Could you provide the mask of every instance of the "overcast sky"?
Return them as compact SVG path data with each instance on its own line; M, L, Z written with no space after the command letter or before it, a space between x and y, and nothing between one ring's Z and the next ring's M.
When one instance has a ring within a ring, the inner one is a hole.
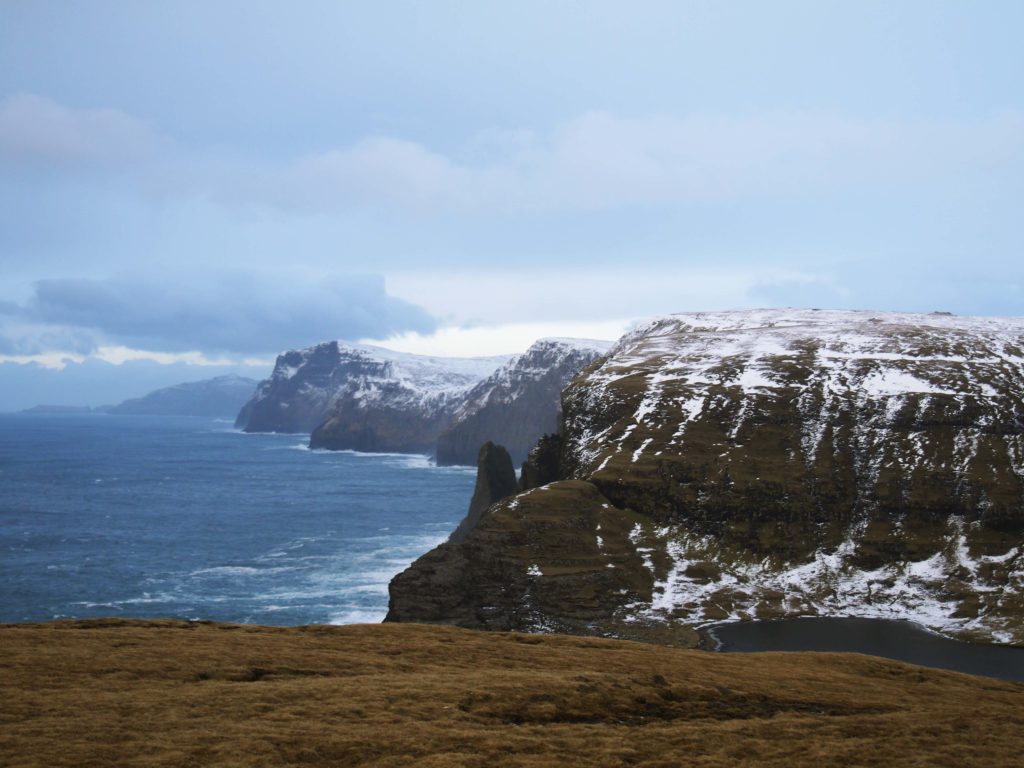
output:
M614 336L638 318L662 312L786 305L1020 315L1024 306L1024 2L528 2L488 3L52 2L7 0L0 8L0 362L0 409L22 401L4 394L42 366L59 391L61 363L164 365L170 378L233 370L261 377L280 350L330 339L372 339L413 351L467 355L518 351L539 335Z

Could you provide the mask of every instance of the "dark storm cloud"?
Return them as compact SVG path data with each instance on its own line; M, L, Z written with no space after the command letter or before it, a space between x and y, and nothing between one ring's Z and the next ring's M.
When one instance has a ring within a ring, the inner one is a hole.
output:
M23 326L0 322L0 355L17 356L28 356L43 355L56 351L69 354L87 355L96 349L98 340L94 332L76 328L49 326ZM0 308L0 316L6 314Z
M351 276L312 280L271 278L234 274L201 279L143 278L40 280L34 284L34 294L18 313L23 322L98 335L107 343L161 351L189 351L265 354L330 339L382 338L405 331L432 332L437 322L420 307L388 295L383 278L375 276Z

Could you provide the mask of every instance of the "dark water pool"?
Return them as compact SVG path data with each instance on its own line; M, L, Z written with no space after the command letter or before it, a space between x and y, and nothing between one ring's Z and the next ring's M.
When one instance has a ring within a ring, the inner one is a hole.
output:
M1014 681L1024 681L1024 648L975 644L948 639L925 630L910 622L875 619L810 617L772 621L758 621L721 624L706 628L704 632L713 648L726 652L788 651L854 652L894 659L919 665L999 678Z

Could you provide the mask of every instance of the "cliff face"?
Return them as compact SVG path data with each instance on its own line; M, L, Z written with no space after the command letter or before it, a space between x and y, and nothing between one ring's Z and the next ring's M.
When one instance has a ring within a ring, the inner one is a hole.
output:
M375 347L351 346L331 342L279 355L272 376L260 384L255 394L238 415L236 425L250 432L272 431L276 432L315 433L313 446L375 451L433 452L437 434L449 423L462 395L509 358L441 358L403 354Z
M564 420L555 482L494 505L461 545L443 545L393 581L391 620L403 620L411 604L443 582L457 614L420 608L415 620L449 621L456 614L460 625L529 629L553 626L587 632L675 631L719 620L808 615L847 615L907 618L950 634L998 642L1024 641L1024 320L858 312L756 311L673 316L652 322L621 340L604 361L572 382L563 395ZM558 591L571 610L537 596ZM497 609L518 604L537 609Z
M334 393L346 376L357 371L368 362L335 342L329 342L301 350L292 350L278 356L270 378L260 382L253 397L243 406L236 419L236 426L250 432L308 433L322 421L327 407Z
M514 463L519 464L542 435L555 432L559 429L561 391L579 372L606 352L611 345L606 342L575 339L542 339L532 345L526 353L508 362L471 390L454 415L454 423L441 434L437 442L437 462L441 465L475 463L480 446L489 441L496 441L508 450Z
M341 383L335 391L323 421L312 432L309 445L314 448L384 452L434 453L438 436L451 422L467 391L508 358L504 357L492 358L439 358L397 353L376 348L371 355L358 351L358 368L345 367Z

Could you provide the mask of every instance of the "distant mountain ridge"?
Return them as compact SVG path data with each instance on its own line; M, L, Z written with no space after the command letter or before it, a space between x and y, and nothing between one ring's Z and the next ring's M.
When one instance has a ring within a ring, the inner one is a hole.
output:
M227 375L195 382L188 382L156 390L140 398L130 399L105 410L109 413L119 415L169 415L231 417L251 395L257 383L255 380L235 375Z
M235 375L226 375L205 380L183 383L155 390L141 397L128 399L119 404L94 407L80 406L39 405L24 411L25 413L48 414L81 414L90 413L120 415L156 415L210 417L232 417L250 397L258 381Z
M536 343L525 354L478 358L447 358L400 353L376 347L329 342L279 355L271 377L260 383L252 399L240 410L235 425L249 432L309 432L311 448L381 452L437 453L439 462L474 464L479 447L488 440L505 440L517 448L520 461L541 434L558 426L558 394L567 381L609 346L606 342L549 338Z

